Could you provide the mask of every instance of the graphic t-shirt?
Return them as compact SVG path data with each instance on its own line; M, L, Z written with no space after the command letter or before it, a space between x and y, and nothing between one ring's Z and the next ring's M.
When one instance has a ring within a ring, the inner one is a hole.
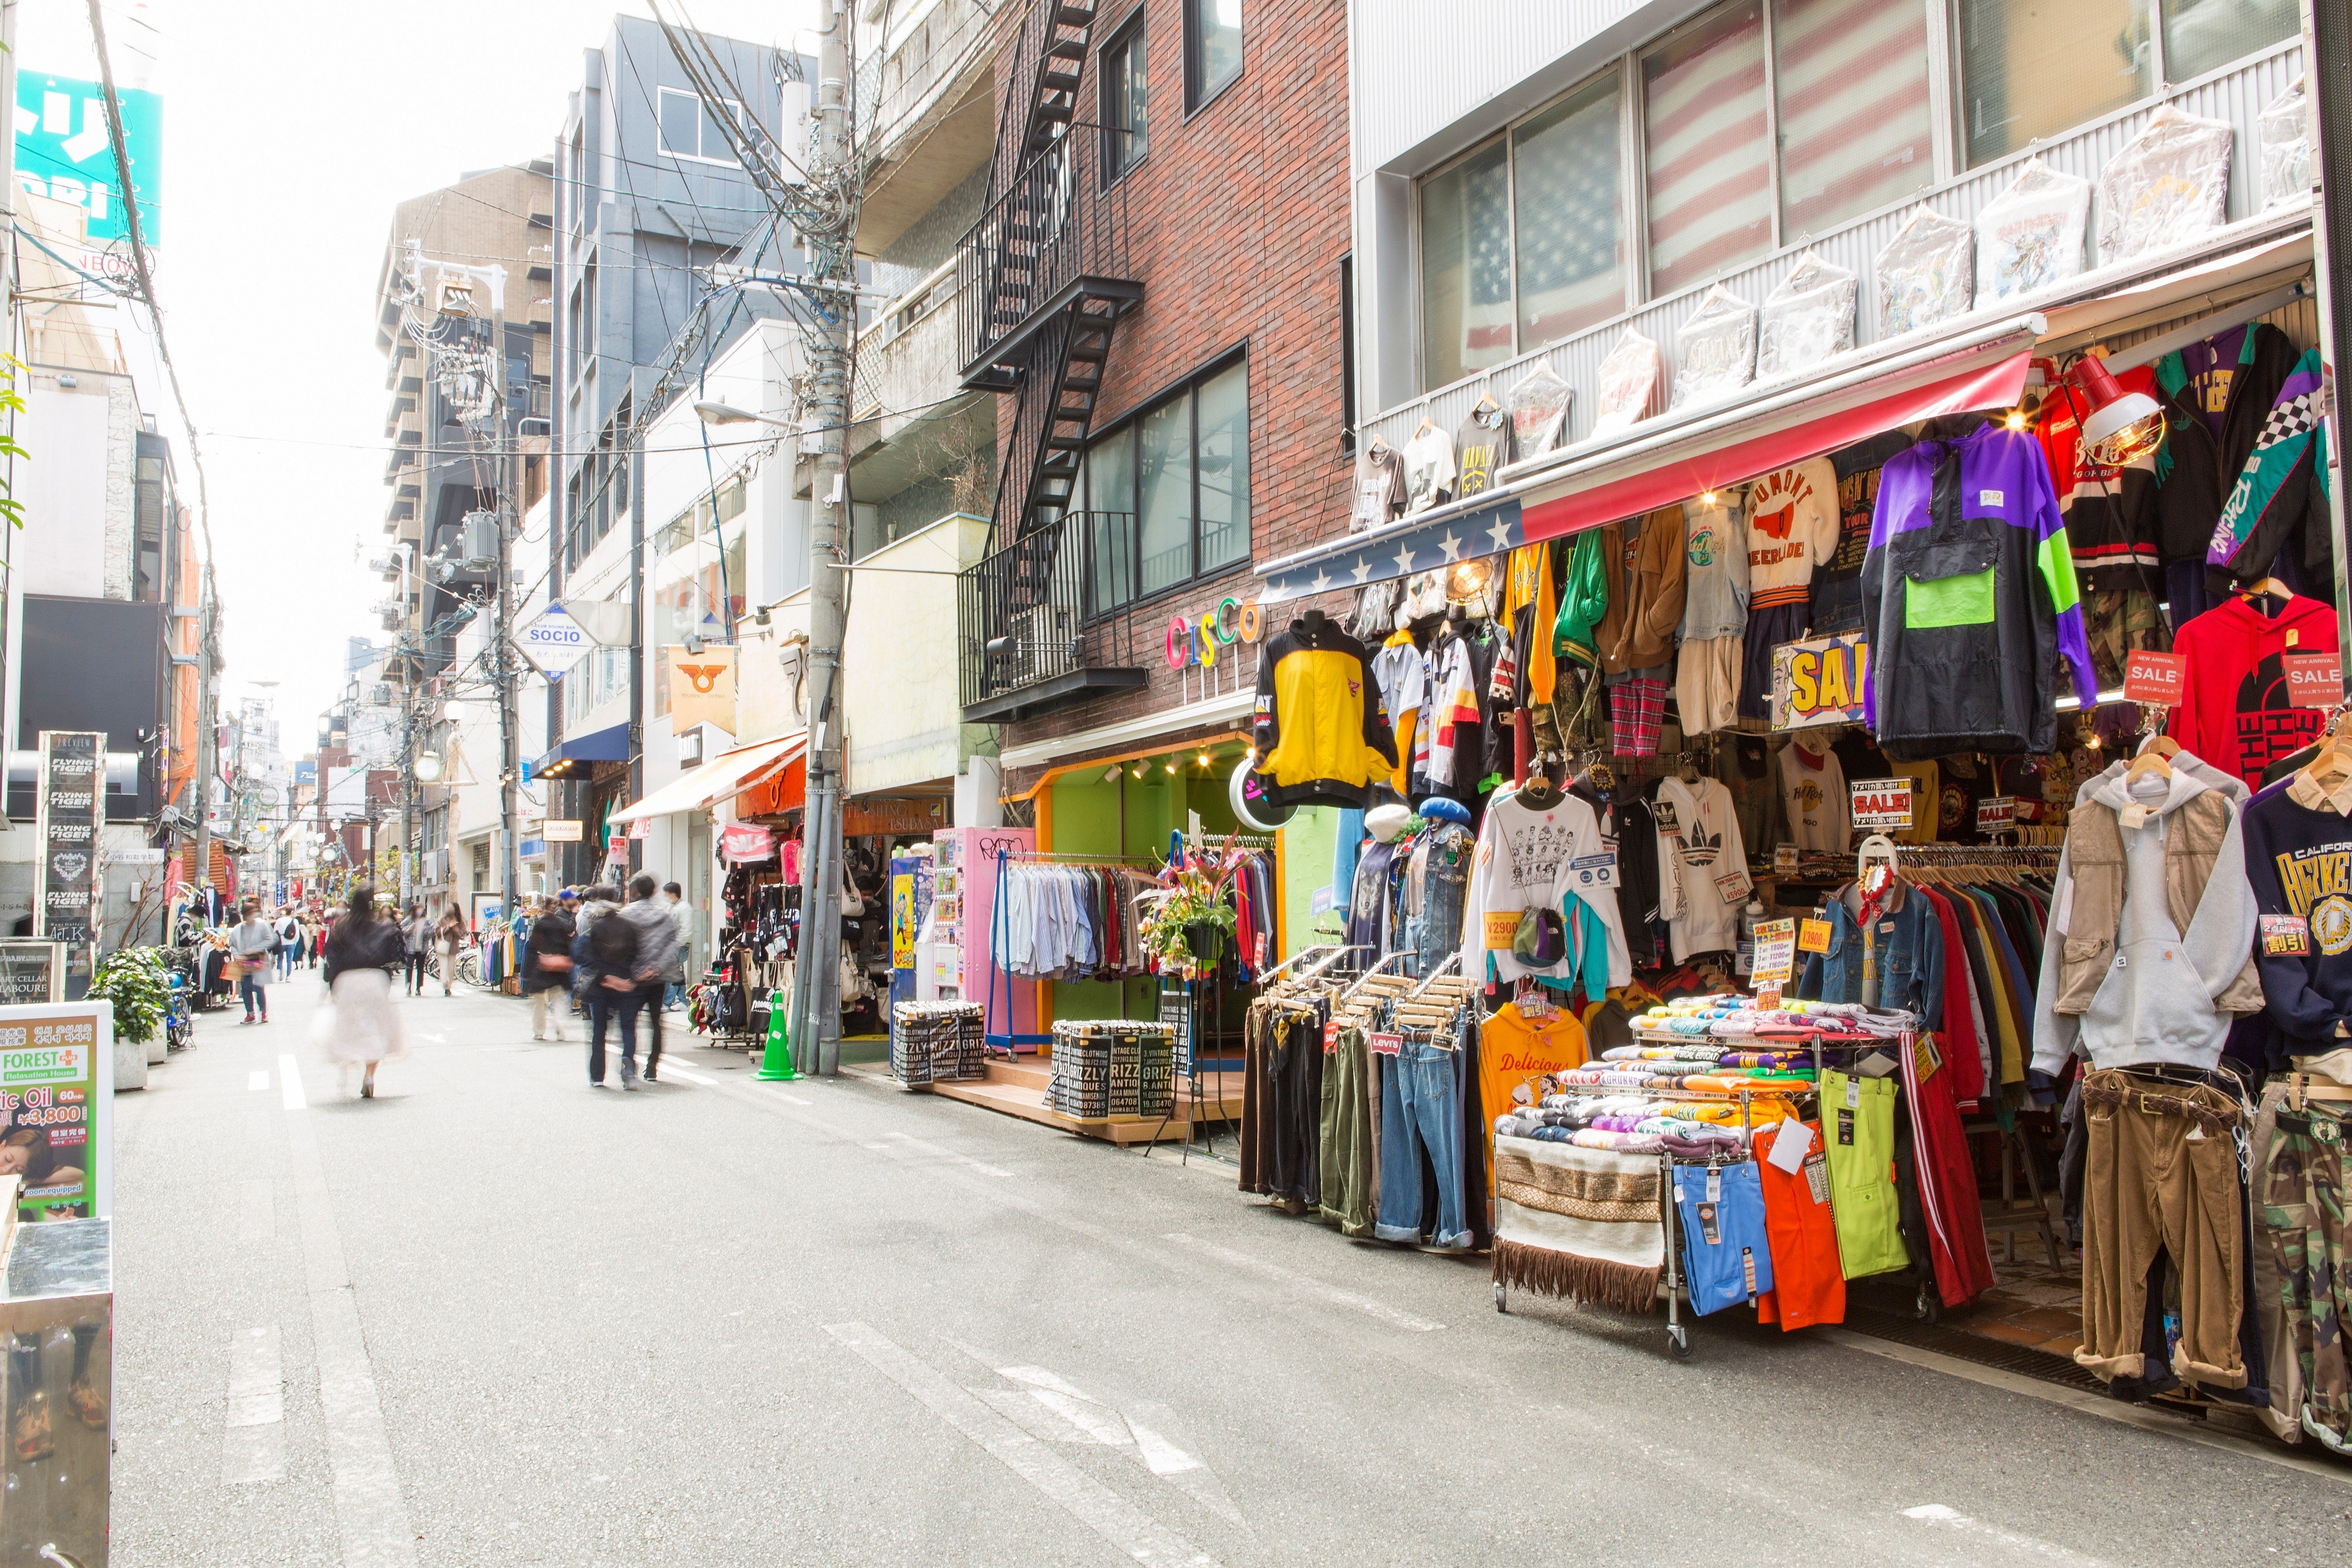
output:
M1483 492L1493 486L1496 470L1513 461L1513 423L1503 411L1496 409L1491 424L1474 412L1461 425L1454 441L1455 486L1453 493L1456 499Z
M1747 520L1741 504L1727 490L1710 503L1703 497L1683 502L1687 569L1684 614L1677 633L1685 640L1740 635L1746 628L1749 601Z
M1748 893L1745 850L1728 790L1720 781L1705 778L1691 785L1671 776L1661 782L1654 803L1661 877L1661 915L1668 922L1673 959L1679 964L1696 953L1733 951L1737 936L1738 912Z
M1864 623L1860 573L1867 550L1882 467L1887 459L1907 449L1911 443L1898 431L1844 448L1832 455L1830 462L1836 479L1840 521L1837 544L1815 571L1811 584L1811 625L1816 635L1862 631Z
M2180 627L2173 647L2189 661L2184 701L2174 708L2169 733L2179 744L2216 768L2258 789L2264 768L2314 742L2323 727L2323 709L2291 705L2283 662L2289 653L2337 652L2338 630L2333 605L2298 594L2273 619L2235 595Z
M1748 491L1748 605L1751 610L1809 602L1811 583L1815 568L1835 549L1841 533L1836 476L1828 461L1817 459L1767 474L1751 484Z
M1349 524L1351 532L1379 527L1403 514L1407 497L1403 462L1395 449L1383 445L1376 452L1369 447L1360 455L1355 471Z
M1791 839L1801 851L1845 852L1851 841L1849 794L1842 766L1834 753L1825 750L1818 759L1809 757L1801 746L1793 743L1782 749L1779 760L1781 797Z
M1937 837L1944 842L1977 842L1981 839L1976 829L1977 803L1986 791L1979 765L1973 757L1957 755L1944 760L1937 797Z
M1423 511L1447 499L1456 475L1453 442L1443 431L1432 426L1409 440L1403 453L1408 513Z
M1938 841L1942 810L1939 765L1935 759L1887 764L1885 777L1909 779L1913 787L1913 822L1910 828L1893 831L1888 836L1900 842L1925 843Z
M1562 871L1592 873L1592 882L1579 893L1609 926L1610 986L1623 984L1632 976L1614 896L1615 851L1604 841L1597 815L1589 804L1571 794L1562 794L1555 804L1539 808L1526 802L1523 790L1502 793L1488 808L1480 828L1475 862L1465 896L1463 971L1483 985L1492 968L1502 980L1514 980L1526 975L1574 974L1575 956L1565 954L1556 965L1538 967L1520 964L1511 947L1520 918L1528 909L1559 908L1555 890Z

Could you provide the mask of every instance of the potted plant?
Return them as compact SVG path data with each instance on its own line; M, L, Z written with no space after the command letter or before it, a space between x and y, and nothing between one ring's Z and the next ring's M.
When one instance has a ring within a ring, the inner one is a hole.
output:
M94 967L87 997L111 1004L116 1044L116 1081L118 1088L143 1087L150 1044L162 1030L170 1001L171 982L158 948L124 948L102 957Z
M1226 936L1237 925L1236 910L1223 896L1226 876L1194 866L1168 871L1166 891L1157 894L1142 925L1143 944L1160 969L1191 980L1214 969L1223 954Z

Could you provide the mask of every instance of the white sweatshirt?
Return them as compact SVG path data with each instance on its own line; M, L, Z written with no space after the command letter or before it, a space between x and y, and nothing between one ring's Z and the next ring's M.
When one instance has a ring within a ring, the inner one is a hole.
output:
M1627 983L1632 974L1614 890L1614 852L1602 840L1597 816L1586 802L1565 793L1548 810L1538 810L1522 802L1521 791L1503 791L1490 803L1482 824L1465 899L1463 969L1475 984L1485 984L1490 951L1497 977L1508 982L1529 975L1570 976L1574 967L1571 954L1554 966L1538 968L1522 966L1511 949L1520 917L1529 909L1559 909L1558 894L1566 885L1599 914L1607 926L1611 986ZM1605 865L1611 875L1605 895L1575 879L1581 873L1600 872Z
M1672 776L1661 781L1655 801L1661 887L1661 916L1668 921L1672 958L1679 964L1696 953L1734 950L1737 942L1738 913L1747 895L1746 854L1729 791L1721 781L1708 777L1691 786ZM1719 878L1729 880L1735 891L1728 891Z

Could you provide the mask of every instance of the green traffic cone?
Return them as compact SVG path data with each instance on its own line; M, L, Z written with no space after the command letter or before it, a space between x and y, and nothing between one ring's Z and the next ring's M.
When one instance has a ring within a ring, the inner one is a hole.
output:
M760 1082L795 1082L798 1077L792 1061L787 1006L781 988L772 991L769 1025L763 1062L754 1079Z

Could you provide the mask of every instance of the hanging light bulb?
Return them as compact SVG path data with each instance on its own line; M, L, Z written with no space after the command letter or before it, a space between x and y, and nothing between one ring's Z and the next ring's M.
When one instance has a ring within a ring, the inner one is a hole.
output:
M1167 773L1173 775L1178 771L1178 763L1172 755L1165 762L1164 768Z
M1204 749L1199 755L1197 760L1200 767L1204 770L1210 767L1212 758L1209 753Z
M2154 453L2161 443L2166 421L2161 407L2146 392L2124 391L2097 355L2086 355L2069 371L2067 378L2079 391L2090 410L2082 421L2081 437L2084 449L2096 463L2120 467Z

